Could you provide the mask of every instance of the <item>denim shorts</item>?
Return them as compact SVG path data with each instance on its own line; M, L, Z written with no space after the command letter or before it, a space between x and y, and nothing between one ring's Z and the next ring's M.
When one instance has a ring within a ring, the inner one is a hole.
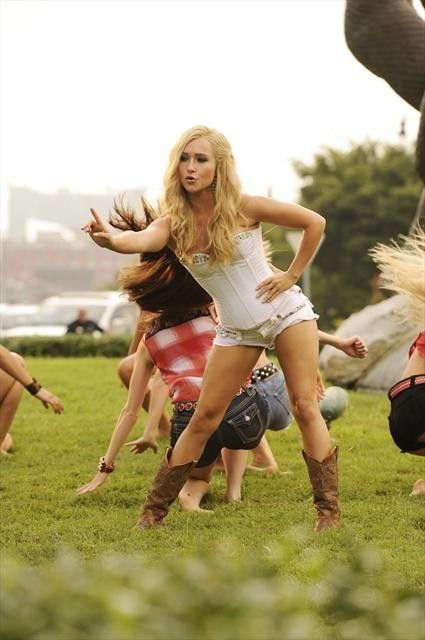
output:
M236 346L241 345L252 346L256 346L270 349L274 347L275 340L283 331L289 327L304 321L316 319L319 317L313 310L311 302L300 290L298 304L284 314L279 313L263 322L259 325L249 329L238 329L218 324L216 328L216 336L213 344L219 346Z
M214 462L219 455L222 448L237 450L249 450L257 447L266 430L263 417L267 412L267 408L261 395L257 393L253 387L247 387L243 392L232 400L220 424L208 440L203 452L196 465L199 468L208 466ZM181 411L175 409L171 419L170 445L174 447L178 439L187 426L194 412L194 409Z
M263 400L266 408L263 418L266 429L277 431L287 428L293 419L291 412L289 398L284 377L282 371L278 371L263 380L256 380L251 383Z

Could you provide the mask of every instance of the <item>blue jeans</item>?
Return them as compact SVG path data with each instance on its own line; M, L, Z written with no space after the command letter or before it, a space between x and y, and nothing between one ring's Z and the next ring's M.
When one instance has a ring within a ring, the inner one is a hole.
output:
M269 377L262 380L256 380L253 385L259 395L263 399L266 409L263 418L266 428L275 431L284 429L288 427L293 418L290 408L290 402L283 373L280 370Z
M268 411L262 398L252 386L245 389L243 393L235 397L230 404L220 424L208 440L203 452L196 465L199 468L208 466L214 462L220 453L222 448L237 450L249 450L257 447L266 430L263 417ZM170 445L174 447L178 439L187 426L195 410L178 411L175 409L171 419Z

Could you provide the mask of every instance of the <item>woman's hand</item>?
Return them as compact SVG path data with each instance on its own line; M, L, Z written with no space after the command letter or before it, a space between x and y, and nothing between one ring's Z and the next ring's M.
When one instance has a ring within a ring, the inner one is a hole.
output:
M350 336L352 337L342 338L341 339L340 349L348 355L354 358L362 359L366 357L368 352L368 349L363 339L359 336Z
M261 302L268 303L272 301L276 296L285 291L295 284L296 280L292 275L287 272L275 269L274 267L274 274L260 283L256 288L257 293L256 297L261 298Z
M103 248L113 249L114 245L114 237L105 222L94 209L90 208L90 212L92 213L94 219L82 227L82 230L90 235L91 239L99 246Z
M107 473L98 472L92 480L88 483L82 486L76 490L77 495L82 495L89 492L93 492L103 484L107 478L109 474Z
M34 397L40 400L46 409L50 406L52 407L55 413L62 413L63 409L62 403L59 398L58 398L53 394L45 388L41 388L38 392Z
M130 446L133 453L138 454L142 453L148 449L152 449L156 454L158 449L158 445L157 441L153 438L143 436L138 439L129 442L124 445L126 446Z

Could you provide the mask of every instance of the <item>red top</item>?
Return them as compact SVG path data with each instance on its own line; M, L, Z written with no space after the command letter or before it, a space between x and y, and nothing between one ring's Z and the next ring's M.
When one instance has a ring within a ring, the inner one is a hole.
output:
M170 328L166 328L145 339L145 344L152 359L160 371L162 377L168 388L170 397L173 403L188 401L197 401L199 397L205 366L215 335L215 323L210 316L201 316Z
M409 350L409 358L411 357L416 347L421 356L425 358L425 330L418 335L418 336L414 342L411 346Z

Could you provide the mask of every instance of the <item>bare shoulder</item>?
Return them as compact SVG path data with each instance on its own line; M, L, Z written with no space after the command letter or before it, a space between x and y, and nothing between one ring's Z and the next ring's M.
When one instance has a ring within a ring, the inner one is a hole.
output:
M240 209L241 213L244 217L244 226L253 227L258 225L258 205L256 202L259 197L246 194L242 194L241 201Z
M167 244L171 235L171 221L169 216L161 216L153 221L147 228L146 231L153 233L156 237L160 237Z
M161 229L169 231L171 230L171 219L169 215L164 215L166 216L161 216L157 218L152 222L150 226Z

